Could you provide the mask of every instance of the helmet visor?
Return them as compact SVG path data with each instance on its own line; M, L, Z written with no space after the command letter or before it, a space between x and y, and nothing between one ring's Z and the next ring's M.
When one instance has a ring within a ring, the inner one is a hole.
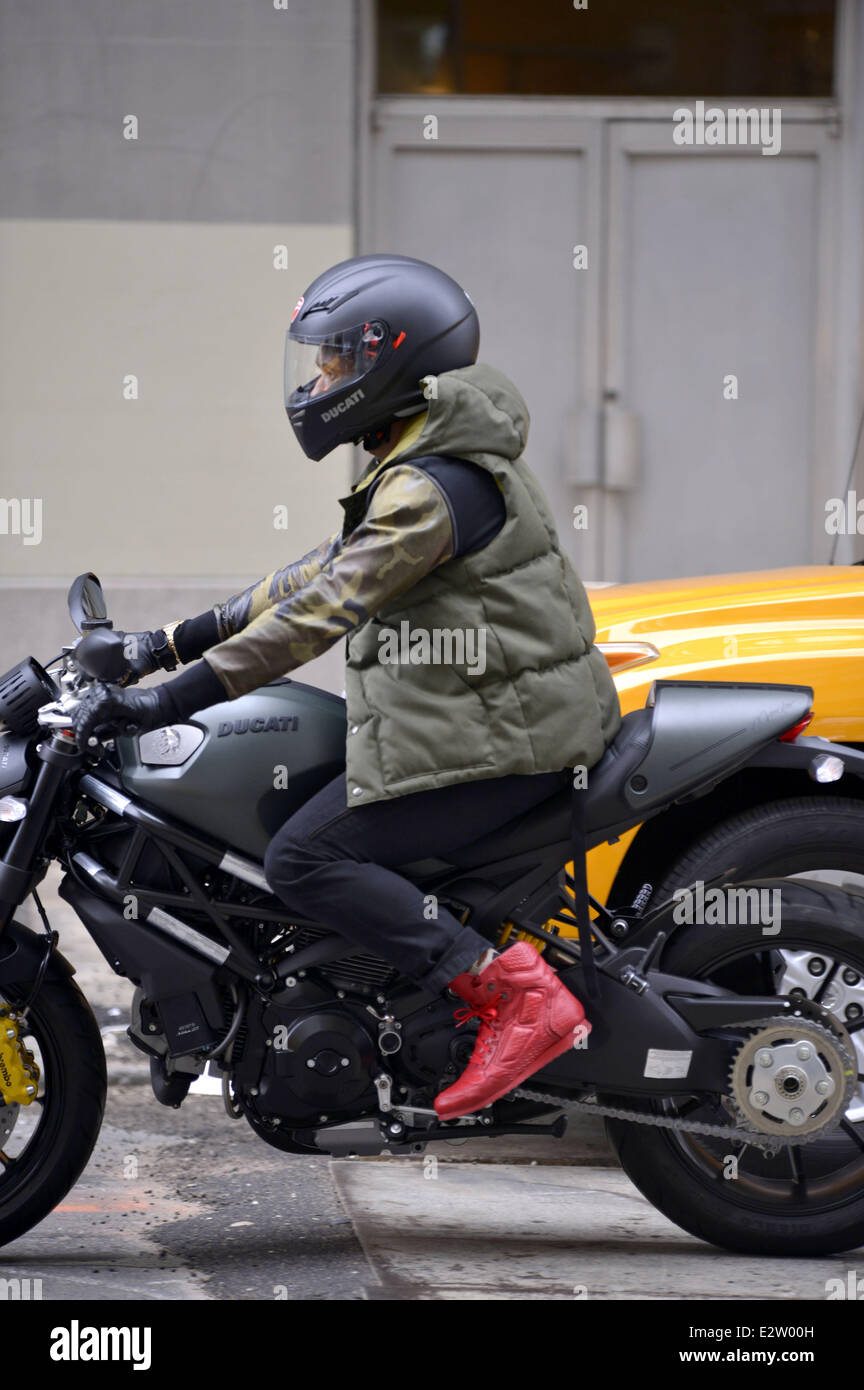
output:
M365 376L378 358L388 339L388 329L379 321L363 323L342 331L320 336L295 336L290 332L286 335L284 382L286 408L293 408L344 389Z

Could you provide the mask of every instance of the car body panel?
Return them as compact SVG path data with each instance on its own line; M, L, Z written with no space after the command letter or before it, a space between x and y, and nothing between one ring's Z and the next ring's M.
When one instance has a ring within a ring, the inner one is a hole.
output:
M705 679L778 682L811 685L814 690L814 717L806 732L844 743L864 743L864 566L805 566L780 569L604 586L586 586L596 622L596 644L648 643L659 652L658 657L622 670L614 676L623 714L643 706L654 679ZM605 903L625 855L639 831L637 826L614 844L599 846L588 854L590 892Z

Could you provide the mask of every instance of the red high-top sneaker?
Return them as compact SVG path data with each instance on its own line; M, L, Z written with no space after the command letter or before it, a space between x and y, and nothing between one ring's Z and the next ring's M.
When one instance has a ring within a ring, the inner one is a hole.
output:
M448 984L447 988L468 1003L473 1005L476 1001L479 974L472 969L461 973ZM495 948L489 947L488 951L495 959Z
M457 976L446 987L467 1003L474 1004L477 993L477 982L480 976L467 971Z
M591 1030L582 1006L532 946L522 940L506 950L476 976L461 975L448 986L468 1002L469 1008L454 1013L460 1025L473 1017L480 1017L481 1023L472 1058L460 1078L435 1098L434 1107L441 1120L454 1118L490 1105L578 1042Z

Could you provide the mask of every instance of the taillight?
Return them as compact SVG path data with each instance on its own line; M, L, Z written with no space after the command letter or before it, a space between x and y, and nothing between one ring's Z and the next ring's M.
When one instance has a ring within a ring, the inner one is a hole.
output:
M780 736L780 741L786 741L790 742L795 740L811 722L814 716L813 711L811 711L794 725Z
M604 656L610 669L614 674L649 663L659 658L660 652L652 643L633 641L634 642L602 643L595 644Z

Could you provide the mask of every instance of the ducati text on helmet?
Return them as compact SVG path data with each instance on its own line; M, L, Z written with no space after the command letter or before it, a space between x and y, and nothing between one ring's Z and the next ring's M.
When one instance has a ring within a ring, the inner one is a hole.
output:
M317 278L299 298L285 341L285 404L289 419L305 455L318 461L342 443L359 440L401 416L411 416L427 406L421 379L473 364L477 358L479 338L478 316L466 292L447 274L424 262L404 256L379 254L358 257L340 263Z
M327 422L350 409L365 397L362 389L358 389L354 393L338 403L328 410L323 412L321 416L322 421Z

